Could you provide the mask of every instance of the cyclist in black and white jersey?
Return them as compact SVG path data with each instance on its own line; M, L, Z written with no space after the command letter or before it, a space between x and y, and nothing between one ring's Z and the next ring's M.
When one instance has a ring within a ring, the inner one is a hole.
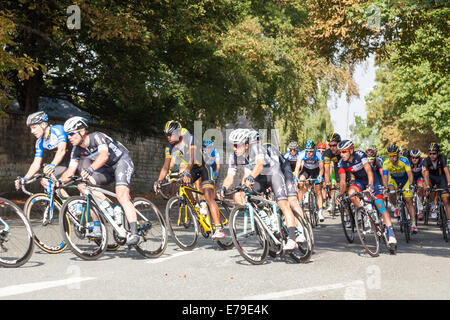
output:
M98 185L105 185L115 181L115 192L118 200L123 209L129 224L131 233L127 237L126 245L135 245L139 243L139 237L137 231L137 217L135 208L130 199L130 191L131 177L134 171L134 165L129 156L129 152L121 143L116 141L104 133L98 132L89 133L86 120L80 117L72 117L65 122L64 128L73 147L71 155L71 159L67 170L61 177L61 182L67 182L69 177L74 175L78 171L82 178L89 179L91 183ZM102 208L106 210L113 216L113 210L110 205L104 194L98 192L93 193L101 202ZM101 236L100 225L94 216L94 227L88 236L95 237Z

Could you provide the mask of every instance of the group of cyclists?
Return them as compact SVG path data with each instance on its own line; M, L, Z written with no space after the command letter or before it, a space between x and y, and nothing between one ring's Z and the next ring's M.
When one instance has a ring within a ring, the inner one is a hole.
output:
M384 160L377 154L377 149L357 150L351 140L342 140L339 134L333 132L327 136L328 149L326 143L315 144L312 140L307 140L304 150L300 150L298 143L294 141L288 144L288 151L283 155L275 145L263 142L257 130L245 128L234 129L227 137L233 151L226 160L228 169L222 184L218 186L221 157L212 140L206 140L199 144L196 138L176 120L166 122L163 131L168 142L165 151L165 158L153 191L158 191L170 171L178 171L183 182L187 184L194 183L203 194L200 199L203 206L208 206L215 226L214 240L222 239L226 236L220 222L219 211L215 198L222 199L233 184L239 167L244 169L240 183L260 194L270 189L277 204L283 214L289 237L282 249L287 251L296 249L298 242L306 241L293 212L303 217L303 199L308 181L313 181L319 209L318 216L320 222L324 221L324 210L331 205L330 189L338 188L338 202L345 196L367 189L375 195L376 205L388 230L388 243L393 246L397 243L389 212L385 206L384 200L387 196L393 205L394 216L398 216L395 194L388 192L402 188L406 206L411 217L413 234L418 232L415 220L416 213L412 200L412 190L416 189L419 196L417 218L422 219L422 201L424 196L428 196L434 187L438 188L445 207L448 228L450 229L450 204L449 197L450 177L447 160L440 152L439 144L433 143L428 144L428 156L424 159L419 150L412 150L405 154L396 144L387 148L388 158ZM86 119L77 116L69 118L63 125L50 125L46 113L42 111L29 115L26 123L37 140L34 160L26 174L14 181L17 189L39 171L42 165L44 150L53 150L55 154L51 162L44 167L43 172L47 175L53 175L62 183L69 181L71 176L76 174L96 185L106 185L114 181L117 198L124 211L130 227L126 245L136 245L140 241L136 225L136 211L130 199L130 187L134 166L126 147L102 132L90 132ZM102 203L103 208L113 216L113 211L104 194L98 192L94 194ZM93 238L101 236L99 221L94 220L88 234ZM245 196L242 192L233 194L235 204L245 204ZM357 213L363 208L356 196L352 200ZM41 185L48 188L48 183L44 178ZM83 192L83 185L78 188ZM432 218L436 215L433 209Z

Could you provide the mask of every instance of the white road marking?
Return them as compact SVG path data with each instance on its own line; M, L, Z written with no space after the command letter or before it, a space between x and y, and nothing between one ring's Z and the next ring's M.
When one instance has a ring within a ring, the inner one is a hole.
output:
M69 286L75 284L73 283L78 283L90 280L94 280L96 278L88 277L74 277L55 281L50 281L31 283L24 284L11 286L2 288L0 288L0 297L5 297L14 295L23 294L35 291L61 286Z
M301 295L309 293L325 291L346 288L344 296L345 300L366 299L366 294L365 289L364 282L360 280L347 283L340 283L313 287L296 289L278 292L275 292L259 295L243 297L242 300L265 300L278 299L287 297L292 296Z
M149 263L154 264L164 262L168 260L182 256L193 253L194 252L199 250L203 250L205 248L196 248L191 251L185 251L171 255L170 255L167 257L162 258L158 258L154 260L151 260L144 263Z

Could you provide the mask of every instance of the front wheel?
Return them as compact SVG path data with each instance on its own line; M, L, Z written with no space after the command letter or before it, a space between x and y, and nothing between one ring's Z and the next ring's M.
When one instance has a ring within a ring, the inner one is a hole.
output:
M246 206L236 206L231 213L230 223L229 227L233 243L243 258L252 264L257 265L263 264L267 257L269 250L269 243L267 239L261 222L256 214L251 214Z
M361 207L359 211L360 215L356 211L355 224L357 232L362 244L368 253L373 257L379 256L379 252L380 246L379 237L377 234L377 229L373 220L371 220L367 211Z
M107 248L108 239L108 234L105 222L104 217L98 213L98 210L93 207L93 202L89 202L89 212L87 204L86 197L80 196L74 196L67 200L61 209L60 220L59 222L61 231L66 242L74 254L84 260L96 260L103 255ZM92 212L99 218L100 226L101 236L97 238L90 237L88 229L89 228L88 223L93 221Z
M176 244L182 249L187 251L192 250L196 247L199 235L199 226L191 206L182 198L178 197L174 197L168 201L165 211L167 226L172 237Z
M136 209L136 212L138 220L138 232L143 240L136 247L136 249L139 253L148 258L157 258L162 255L167 247L168 241L168 234L166 224L162 214L158 208L150 201L141 197L133 199L133 204Z
M346 238L349 243L353 243L355 238L355 224L354 217L351 211L350 206L345 204L343 200L339 204L339 208L341 219L342 227L343 225L344 234Z
M441 226L443 235L443 239L447 242L448 242L448 225L446 216L444 206L442 202L439 203L439 208L441 219Z
M231 236L229 225L230 221L230 214L231 214L230 210L224 201L216 200L217 203L219 208L220 220L221 225L223 230L225 234L225 238L216 241L219 246L223 249L225 250L229 250L233 248L234 246ZM212 217L210 215L210 220L212 225L212 229L213 233L215 231L214 229ZM209 214L211 214L210 212L209 210Z

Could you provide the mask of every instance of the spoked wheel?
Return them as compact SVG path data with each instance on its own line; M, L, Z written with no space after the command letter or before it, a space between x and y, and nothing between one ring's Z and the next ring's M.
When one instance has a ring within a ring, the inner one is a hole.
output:
M33 252L34 246L32 229L30 224L23 212L16 204L4 198L0 198L0 266L10 268L22 266L24 264L29 260Z
M165 200L169 200L170 199L176 195L178 191L179 185L177 181L173 181L165 183L164 183L159 190L159 192L161 195Z
M138 197L133 200L133 205L135 206L138 219L138 233L141 237L141 242L136 247L136 249L139 253L148 258L157 258L162 255L167 247L168 241L168 234L166 224L162 214L158 208L150 201L144 198Z
M377 234L377 230L375 224L372 219L370 219L368 214L365 209L360 209L361 215L361 219L355 218L355 224L358 235L364 247L369 254L374 257L378 256L380 247L379 238ZM359 213L356 212L357 218Z
M264 263L269 251L269 243L267 239L260 220L258 214L250 215L247 206L238 206L231 211L230 230L232 239L235 246L243 258L249 262L256 265Z
M399 211L401 216L401 223L400 221L401 228L401 232L403 232L404 233L406 242L409 243L409 242L411 238L411 230L410 221L407 217L405 208L406 207L402 206Z
M443 235L443 239L447 242L448 242L448 225L446 216L444 206L442 202L440 202L439 207L440 214L441 220L441 226Z
M60 253L66 249L67 245L60 231L59 222L59 217L62 205L56 200L53 203L53 207L50 206L50 198L48 194L42 193L38 193L28 198L24 206L25 210L25 215L30 222L34 233L34 241L39 248L48 253L53 254Z
M86 198L82 196L74 196L65 202L61 210L59 222L61 231L64 237L65 241L71 249L73 253L84 260L95 260L101 257L107 249L108 238L108 234L105 221L103 216L99 214L97 210L93 208L93 203L90 203L90 214L86 213L87 205ZM95 213L99 220L101 233L99 237L95 238L89 236L88 232L89 232L86 220L91 221L93 220L92 213Z
M169 200L166 206L165 213L166 220L168 229L175 243L183 250L193 250L197 245L199 233L199 226L197 220L191 207L183 198L178 197L174 197Z
M342 226L343 226L344 234L346 238L349 243L353 243L355 238L355 223L353 214L349 206L345 204L342 200L339 205L339 209L340 213ZM349 224L349 226L346 225Z
M304 263L308 262L311 258L312 252L314 247L309 228L307 226L304 221L297 212L294 212L295 218L301 223L296 226L296 234L297 236L296 240L298 249L293 250L290 254L291 258L298 263ZM299 234L303 235L303 239L299 239Z

